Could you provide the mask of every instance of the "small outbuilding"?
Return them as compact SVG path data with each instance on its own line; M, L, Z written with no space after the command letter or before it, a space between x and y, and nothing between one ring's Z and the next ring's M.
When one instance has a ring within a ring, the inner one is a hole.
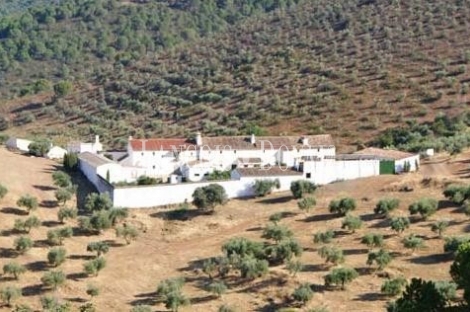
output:
M390 149L383 149L371 147L356 152L355 154L360 155L374 156L380 159L380 174L388 174L418 171L420 163L420 158L419 154L414 154L406 152Z
M66 153L67 155L67 150L64 149L58 146L53 146L46 155L46 158L51 159L63 159L65 155Z
M18 138L10 137L5 143L6 147L10 149L18 150L24 152L29 152L29 146L32 142L33 141Z

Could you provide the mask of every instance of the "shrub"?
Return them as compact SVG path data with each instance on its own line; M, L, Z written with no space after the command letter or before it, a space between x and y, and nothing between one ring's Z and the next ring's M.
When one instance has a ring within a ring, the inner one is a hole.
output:
M326 244L331 242L335 235L333 230L328 230L324 232L318 232L314 234L314 238L313 239L314 243L321 243Z
M441 294L442 298L443 297L448 301L454 300L456 298L457 284L453 282L445 281L436 281L434 282L436 290Z
M376 214L380 214L385 216L388 217L390 212L398 208L399 204L399 200L395 198L384 198L379 201L376 206L374 210L375 215Z
M0 200L4 198L8 192L8 190L4 185L0 184Z
M156 185L158 182L156 178L145 176L139 176L137 180L137 185Z
M302 198L305 194L313 194L317 188L315 184L309 181L305 180L300 180L296 181L292 181L290 189L294 198L298 199Z
M279 179L275 179L277 180L255 180L253 187L254 192L256 196L261 197L263 197L267 195L272 193L273 189L275 188L279 189L280 187L280 183Z
M10 286L6 286L6 287L1 289L0 292L0 296L2 300L7 306L11 306L12 301L13 301L19 298L22 294L20 289L16 287Z
M75 219L77 216L78 212L77 210L72 208L63 207L61 208L60 208L57 214L58 219L62 224L67 219Z
M459 288L464 289L464 298L468 305L470 302L470 269L469 271L470 263L470 242L465 242L467 243L460 244L457 251L454 262L451 266L450 270L450 274L453 280L458 286Z
M47 256L49 264L55 267L59 266L61 264L66 261L66 250L63 248L53 248L48 252Z
M297 273L303 270L303 264L298 260L288 260L286 264L286 269L293 275L291 276L296 276Z
M264 229L263 234L263 238L270 239L272 239L277 242L287 238L291 238L293 236L293 232L288 228L286 226L270 224Z
M426 219L437 211L438 205L437 200L428 198L424 198L414 203L409 206L409 210L411 215L413 215L419 213L422 217L422 218L426 220Z
M407 283L406 279L402 277L400 277L393 279L389 279L384 282L381 287L381 292L385 295L391 297L393 297L399 295L403 292L403 288L405 287Z
M47 233L47 240L49 244L54 245L62 245L65 238L69 238L73 236L73 231L71 227L64 227L59 229L49 230Z
M410 284L406 286L405 292L403 293L401 297L387 307L387 311L436 311L434 312L443 311L446 304L446 300L439 292L436 288L434 282L430 281L424 281L421 279L413 278Z
M54 185L60 188L64 188L62 189L68 188L72 186L72 182L70 176L66 173L62 171L55 171L52 175L52 177Z
M384 242L383 236L382 234L368 233L362 238L361 243L362 243L366 245L370 248L375 247L382 247Z
M227 291L227 287L225 283L221 281L211 282L207 287L207 290L216 296L219 297Z
M99 257L103 254L106 254L109 250L109 244L104 241L100 241L98 242L90 242L87 246L87 251L90 252L96 252L96 256Z
M410 224L410 222L408 218L406 217L395 217L390 220L390 225L391 229L398 233L398 234L402 233L405 229L409 228Z
M21 254L23 254L33 247L33 242L29 237L21 236L17 238L16 238L14 242L14 246L16 251Z
M346 284L352 281L359 276L359 275L355 269L343 267L341 268L337 268L333 269L324 277L325 285L326 286L328 287L333 286L339 286L344 290Z
M295 289L292 295L292 296L294 300L299 302L303 305L304 305L313 298L313 294L314 294L309 284L308 283L304 283Z
M34 310L32 308L25 304L19 304L21 305L16 305L14 309L13 308L12 312L34 312Z
M98 296L100 292L99 288L96 286L88 283L86 291L87 295L88 295L93 298L94 297Z
M325 260L325 263L331 263L335 265L345 262L343 251L335 247L324 246L318 250L318 253L321 258Z
M14 262L9 262L3 266L3 274L7 274L11 275L17 280L18 280L20 275L26 272L26 268L22 265L18 263Z
M411 234L403 239L402 242L405 248L411 249L413 253L416 249L421 248L424 246L423 239L413 234Z
M134 307L131 310L131 312L152 312L152 307L148 305L138 305Z
M269 217L269 221L274 222L272 223L277 224L282 218L282 213L275 213L273 214Z
M62 188L61 188L55 191L55 197L59 205L65 205L67 201L71 200L73 194L70 189Z
M116 235L118 237L122 237L125 239L126 243L126 244L130 244L132 240L136 240L139 234L138 230L134 226L128 225L124 225L115 229Z
M383 270L392 260L393 259L389 252L383 249L378 250L380 251L373 251L369 252L367 261L367 265L371 265L375 262L378 266L378 270Z
M112 226L116 225L118 222L123 220L127 218L128 216L128 210L124 208L113 208L109 210L108 211L108 217L110 221Z
M157 294L162 300L165 304L166 308L171 309L174 311L178 310L179 306L183 306L189 304L189 300L181 293L182 286L184 285L184 279L180 278L174 279L168 279L161 282L158 286L157 290Z
M236 308L226 304L224 304L220 306L217 311L220 312L237 312L238 310Z
M441 220L437 221L432 224L431 225L431 230L435 233L437 233L439 237L442 237L443 232L446 230L449 225L449 221L445 220Z
M460 205L464 203L464 201L470 197L470 188L469 186L457 185L453 184L455 185L450 185L444 190L443 195L448 199L454 203L458 205Z
M103 211L95 211L91 217L89 219L89 227L95 231L100 232L103 230L108 229L112 227L112 222L110 219L109 211L101 210ZM83 225L87 225L86 223Z
M84 265L84 271L87 275L91 275L98 276L99 272L106 267L106 260L102 257L97 257L97 258L87 262Z
M78 155L75 153L68 153L64 155L63 163L64 167L67 171L75 171L78 167Z
M329 210L331 213L335 213L344 216L349 212L353 211L356 207L356 203L354 199L350 198L343 198L339 200L334 200L330 202L329 206Z
M30 154L39 157L43 157L49 152L50 146L50 142L46 140L39 140L41 141L36 141L29 144L28 149ZM34 119L33 115L32 116Z
M30 216L32 217L28 217L24 222L20 219L16 219L14 223L14 228L16 231L30 233L31 229L39 227L41 225L41 221L35 216Z
M361 228L362 226L362 221L359 217L348 214L344 219L342 222L342 229L344 229L345 228L354 233L356 230Z
M287 260L291 260L293 256L299 257L302 253L302 248L300 244L296 240L292 239L285 239L277 244L269 246L265 248L265 254L268 260L272 263L279 263L283 262Z
M26 207L28 212L28 214L32 211L36 210L38 206L38 203L37 198L33 197L29 195L25 195L19 198L16 204L20 207Z
M241 237L235 237L227 241L222 247L222 251L227 255L225 256L230 257L234 255L237 255L241 257L248 256L253 256L257 258L262 258L264 255L263 244L259 242L255 242L245 238Z
M238 267L240 271L241 278L256 279L254 278L261 277L267 274L269 265L267 261L248 256L241 259L241 261Z
M97 193L92 193L88 195L87 196L85 200L85 208L86 210L91 212L104 210L108 210L112 208L113 204L108 194L106 193L99 194Z
M72 310L72 308L69 302L60 303L58 299L56 297L50 296L42 296L40 299L41 305L44 311L51 312L68 312Z
M304 197L306 198L299 199L297 203L299 209L308 213L316 204L316 202L315 198L311 197Z
M199 209L204 212L213 212L215 207L218 205L224 205L227 201L227 195L224 188L217 184L212 184L202 187L196 188L193 194L193 204Z
M470 242L470 236L454 236L452 237L446 237L445 239L444 248L444 252L449 252L456 253L460 245Z
M50 287L55 290L60 286L64 284L66 280L66 278L65 274L61 271L49 271L42 276L41 281L46 287Z

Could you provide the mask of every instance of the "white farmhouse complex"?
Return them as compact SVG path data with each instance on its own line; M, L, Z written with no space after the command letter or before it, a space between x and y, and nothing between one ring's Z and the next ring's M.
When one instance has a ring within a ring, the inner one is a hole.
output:
M190 199L195 188L216 182L225 188L229 198L252 196L255 180L279 180L280 191L289 190L291 182L302 179L308 180L316 184L325 184L333 182L398 172L406 170L413 171L419 167L419 156L392 150L368 149L353 154L337 155L334 142L330 135L297 136L257 136L203 137L198 132L193 139L178 138L174 139L140 139L128 138L127 155L114 161L92 151L88 151L79 154L80 169L100 192L108 192L113 200L115 206L131 207L151 207L179 203ZM150 178L156 185L138 185L141 177ZM100 142L98 137L95 144Z

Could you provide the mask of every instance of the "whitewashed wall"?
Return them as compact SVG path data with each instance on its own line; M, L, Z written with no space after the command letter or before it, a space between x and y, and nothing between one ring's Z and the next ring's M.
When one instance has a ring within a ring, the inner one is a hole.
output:
M418 155L413 155L413 156L403 159L395 161L395 172L398 173L403 172L404 170L404 166L407 161L410 163L410 171L417 171L416 164L417 163L419 167L420 156Z
M282 153L282 157L281 161L285 164L290 167L295 165L295 159L304 156L314 156L322 158L326 156L335 156L335 147L325 147L317 148L306 146L298 150L297 149L286 151L285 149Z
M380 175L380 160L351 160L347 161L333 160L323 160L321 161L312 161L304 163L304 176L307 177L308 172L312 175L309 180L317 184L326 184L337 181L354 179Z
M17 149L21 151L28 152L29 150L29 145L33 142L29 140L20 139L16 138L9 138L5 143L6 146L13 149Z

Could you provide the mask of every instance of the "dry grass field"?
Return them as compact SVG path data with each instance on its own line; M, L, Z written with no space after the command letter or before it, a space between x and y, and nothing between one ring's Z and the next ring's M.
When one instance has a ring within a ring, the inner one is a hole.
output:
M196 216L185 221L165 219L165 209L131 210L128 222L138 224L143 231L137 240L127 246L122 238L116 238L113 230L108 230L98 236L75 236L64 241L69 258L59 267L67 276L67 282L55 292L41 288L40 278L49 268L46 257L49 247L45 242L47 230L61 226L57 220L58 207L50 207L54 197L51 174L58 164L45 159L25 157L0 148L0 183L8 187L9 193L0 203L0 266L13 260L25 265L29 270L16 281L2 275L0 286L14 285L22 288L23 297L15 303L25 303L40 310L40 296L47 294L72 302L74 309L91 299L86 293L87 284L91 283L99 287L101 293L92 300L98 311L129 311L136 304L154 304L156 285L165 278L183 276L187 280L183 290L192 303L180 311L216 311L223 302L238 307L240 311L275 311L285 306L286 299L300 283L307 282L314 286L315 294L308 307L326 306L329 311L383 311L387 299L380 295L380 286L385 279L366 265L368 248L359 241L366 232L384 233L386 248L394 254L394 260L384 271L394 276L419 277L430 280L450 280L449 269L452 259L443 253L443 240L436 237L429 225L435 220L445 218L453 220L445 235L461 234L470 231L468 218L455 207L447 203L442 196L443 188L448 182L467 179L469 151L452 159L445 156L437 157L422 166L419 173L393 176L383 176L333 184L322 187L316 191L317 206L308 214L302 213L289 193L280 193L259 199L233 200L223 207L219 207L214 215ZM197 264L203 259L221 254L220 246L229 238L239 236L261 240L262 229L268 222L269 216L276 212L288 212L280 222L292 229L305 250L300 259L306 267L293 278L283 266L271 267L267 276L253 281L228 280L229 290L218 299L203 289L208 279ZM378 200L386 196L397 197L402 202L393 215L408 215L408 205L421 197L432 197L440 200L440 210L426 221L414 222L402 236L412 233L425 237L425 248L411 253L402 248L401 237L392 232L383 220L373 216L373 208ZM317 253L319 246L313 243L312 233L332 228L337 234L332 244L344 250L346 257L345 265L356 269L361 275L343 291L323 288L323 278L329 269ZM13 249L13 240L18 235L9 233L16 218L26 218L16 205L17 198L26 193L37 196L43 204L34 214L42 220L44 225L30 232L35 246L24 255L16 255ZM364 220L364 226L353 235L341 229L341 218L334 218L328 211L328 201L347 195L356 199L359 207L353 212ZM96 278L83 275L83 263L94 256L85 250L88 242L108 239L112 248L105 256L108 265ZM397 192L403 184L414 188L413 192ZM153 305L153 311L167 311L160 303ZM0 306L0 311L11 311L10 307ZM76 221L67 221L71 225L76 226Z

